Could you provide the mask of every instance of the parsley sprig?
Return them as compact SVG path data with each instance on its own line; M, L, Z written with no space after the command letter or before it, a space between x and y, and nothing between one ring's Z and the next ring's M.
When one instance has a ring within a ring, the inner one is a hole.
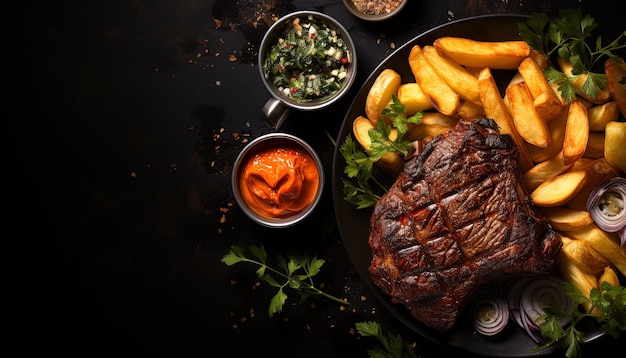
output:
M609 282L603 282L599 288L592 288L589 298L570 282L564 282L563 291L573 302L572 308L568 313L559 307L551 306L544 308L544 314L538 320L543 321L540 326L542 336L548 339L547 343L534 349L534 353L558 343L566 352L566 358L572 358L581 357L580 345L585 336L584 332L580 331L577 327L582 320L588 318L594 319L599 325L599 329L615 338L619 337L622 331L626 330L626 288L619 286L613 287ZM559 318L570 317L570 324L564 328L558 323ZM592 307L583 313L578 307L587 301Z
M582 87L583 93L591 98L596 98L598 90L606 88L606 75L602 72L593 72L602 59L607 57L620 62L624 61L617 56L616 52L625 48L624 38L626 34L624 30L616 39L605 45L601 36L592 36L593 31L598 27L598 23L589 14L583 15L581 8L569 8L560 10L558 17L550 21L547 15L542 13L533 13L527 21L518 23L518 28L523 38L531 47L547 56L550 66L544 71L549 81L558 84L558 89L565 100L569 102L575 97L576 91L572 83L582 74L589 74ZM558 70L553 63L556 56L572 63L572 77Z
M288 288L297 292L300 296L300 302L306 301L309 297L319 295L348 306L349 302L343 300L324 292L315 286L312 277L318 274L325 261L316 257L310 257L306 254L302 255L287 255L287 257L276 255L278 267L276 268L268 265L268 254L263 246L250 245L248 249L249 253L252 257L247 256L245 250L238 246L232 246L229 252L220 260L227 265L231 266L237 263L245 262L255 264L259 266L256 272L259 278L267 283L271 286L278 288L277 292L272 298L269 305L268 313L270 317L274 314L281 312L288 296L284 291ZM282 278L282 283L277 280L273 275Z
M391 103L383 110L382 114L391 119L391 126L385 120L379 120L374 127L368 131L371 141L370 154L365 153L349 134L339 149L346 162L344 172L348 178L342 178L345 200L354 205L359 209L371 207L379 200L380 194L386 192L387 188L374 177L374 163L387 153L397 153L404 157L408 154L410 147L410 142L403 138L408 131L410 123L419 125L423 116L421 111L411 116L406 117L406 107L402 104L397 96L393 95ZM397 135L391 136L394 128Z
M400 335L393 335L390 333L384 334L382 329L379 323L371 321L362 322L356 323L357 330L361 336L368 337L366 336L373 337L377 340L368 351L369 357L376 358L417 358L416 354L412 346L408 343L404 341Z

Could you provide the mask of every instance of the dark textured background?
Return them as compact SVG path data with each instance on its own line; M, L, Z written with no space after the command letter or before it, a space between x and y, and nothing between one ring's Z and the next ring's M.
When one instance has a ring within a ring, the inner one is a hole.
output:
M12 109L7 167L11 240L19 243L17 250L4 250L12 263L6 272L11 285L5 291L9 299L9 342L14 342L21 356L43 353L90 357L151 356L156 357L243 357L247 356L366 357L370 341L358 337L354 323L371 319L416 345L416 353L427 358L455 352L436 345L404 327L373 299L355 272L342 245L335 223L330 186L314 216L298 227L278 232L256 226L237 209L230 191L231 164L246 140L268 131L259 111L269 96L261 82L256 63L256 49L272 18L300 8L318 10L337 18L352 33L359 57L357 81L345 99L320 113L293 113L285 128L313 144L330 169L333 148L328 135L334 138L351 101L371 71L397 47L428 29L458 19L485 14L546 12L553 16L559 7L580 6L591 13L611 34L623 29L623 18L603 1L411 1L399 16L383 23L366 23L351 16L340 1L272 1L194 0L78 1L26 2L13 6L10 60L15 65L6 72L4 107ZM284 254L292 250L315 252L327 262L316 279L331 294L349 299L353 305L345 310L327 300L299 306L291 296L283 312L270 320L265 312L273 290L257 283L253 267L242 264L228 268L219 261L231 245L264 244L270 253ZM586 347L587 357L617 344L603 339Z

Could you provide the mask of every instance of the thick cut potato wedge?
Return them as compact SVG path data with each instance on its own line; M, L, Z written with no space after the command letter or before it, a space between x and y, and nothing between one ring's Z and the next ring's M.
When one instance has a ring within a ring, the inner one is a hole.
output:
M609 233L602 230L594 223L585 228L578 230L571 231L567 233L568 237L574 239L587 241L591 246L603 256L610 261L610 263L624 275L626 275L626 248L621 246L620 245L618 237L616 233Z
M545 148L541 148L528 143L526 144L529 153L533 160L538 163L542 162L551 158L562 150L568 113L568 108L566 107L558 117L547 123L550 136L550 143Z
M593 106L587 110L589 122L589 131L604 131L607 123L618 120L619 115L619 111L615 101L610 101L604 104Z
M617 62L612 59L610 59L605 62L604 66L607 82L608 90L616 104L622 116L626 118L626 64Z
M485 116L493 119L499 127L501 134L509 134L512 138L519 150L520 154L520 163L522 171L524 172L531 168L534 164L523 139L518 132L512 117L502 98L490 68L485 68L478 74L478 87Z
M572 263L583 271L599 276L610 263L607 259L596 250L593 247L588 241L573 239L566 240L562 238L563 245L561 249Z
M432 111L430 112L423 112L423 114L420 125L410 125L409 130L405 133L404 138L409 141L421 140L434 137L440 134L453 129L459 121L456 118L444 115L436 111Z
M593 222L591 216L587 210L577 210L564 207L540 207L539 210L548 220L554 229L562 231L569 231L581 229Z
M460 105L456 114L455 117L460 119L461 118L468 120L475 120L480 119L484 117L484 110L482 106L468 100L463 100Z
M580 192L584 187L587 175L587 171L581 170L569 171L558 175L540 184L530 195L531 198L534 204L538 206L545 206L549 207L556 206L560 206L565 204Z
M606 266L598 279L598 287L601 287L602 283L607 282L613 287L619 286L620 284L619 279L616 272L610 266Z
M588 174L587 180L583 189L572 199L567 204L567 208L578 210L587 210L586 205L587 199L592 190L601 183L614 177L618 176L618 172L613 166L609 164L605 157L594 160L586 158L581 158L574 164L570 170L585 170Z
M521 137L527 142L539 147L544 148L549 144L551 139L546 122L538 115L534 107L532 97L525 83L520 82L510 86L506 89L505 102L511 114L517 130Z
M357 141L369 156L371 147L371 140L368 132L375 127L369 119L359 115L353 122L353 133ZM388 152L375 162L375 163L382 171L391 176L396 177L402 169L404 164L404 159L399 154ZM390 139L394 139L394 132L397 137L397 131L393 128L390 135Z
M565 165L562 160L562 153L560 152L551 158L535 165L524 173L523 172L522 181L526 189L531 192L544 182L553 178L565 172L571 168L572 164Z
M432 104L426 95L421 88L417 82L413 82L411 83L407 83L401 84L398 88L397 92L397 96L399 100L405 107L405 112L407 116L411 116L419 111L424 111L429 110L434 108Z
M401 76L395 71L391 69L384 69L378 76L371 87L366 97L365 110L366 117L375 125L380 118L390 123L390 119L382 115L383 109L389 104L392 99L392 95L397 95L398 88L401 83Z
M456 114L461 102L460 96L439 76L425 56L420 46L416 45L411 49L409 56L409 64L412 72L417 82L420 86L433 105L437 110L445 115L452 116Z
M605 132L590 132L588 137L587 144L583 157L591 159L598 159L603 157L604 155L605 136Z
M569 106L563 142L562 153L562 157L564 165L572 164L582 157L586 150L589 136L589 122L587 114L587 109L578 100L573 100Z
M593 288L597 288L597 276L593 274L584 271L579 268L572 262L569 259L562 250L557 254L556 261L556 265L560 274L564 280L571 283L579 289L586 297L590 297L590 293ZM583 308L588 311L592 308L591 303L586 300L583 304Z
M460 65L479 68L504 69L512 70L517 69L522 60L528 57L531 49L525 41L502 41L496 42L480 41L459 37L441 37L434 41L433 45L440 54L451 59Z
M607 102L612 98L607 86L603 89L599 89L596 94L595 98L591 98L585 94L582 88L585 82L588 78L588 73L580 73L572 83L576 91L577 95L586 99L595 104L602 104ZM557 57L557 63L561 71L566 75L570 77L574 77L573 71L573 67L572 63L560 57Z
M479 95L478 88L477 78L459 64L445 57L441 56L433 46L424 46L422 50L424 55L440 78L441 78L463 99L474 103L478 105L482 105Z
M554 91L542 69L534 58L530 57L523 60L519 65L518 70L532 95L535 108L537 112L545 121L549 121L557 117L564 109L563 103Z
M605 131L604 152L604 156L609 164L620 170L621 172L626 174L626 122L609 122L606 126Z

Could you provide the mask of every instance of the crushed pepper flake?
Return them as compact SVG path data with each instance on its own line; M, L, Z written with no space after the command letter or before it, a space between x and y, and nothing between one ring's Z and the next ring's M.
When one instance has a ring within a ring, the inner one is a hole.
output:
M231 54L229 57L229 61L232 62L233 62L237 61L237 57L236 56Z

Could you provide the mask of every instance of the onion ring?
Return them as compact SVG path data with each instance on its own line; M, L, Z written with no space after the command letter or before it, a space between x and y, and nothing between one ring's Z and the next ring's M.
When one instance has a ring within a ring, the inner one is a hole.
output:
M586 205L587 209L595 223L601 229L608 232L617 232L623 247L626 242L626 209L624 206L626 202L626 178L619 177L615 177L604 182L593 189L588 197Z

